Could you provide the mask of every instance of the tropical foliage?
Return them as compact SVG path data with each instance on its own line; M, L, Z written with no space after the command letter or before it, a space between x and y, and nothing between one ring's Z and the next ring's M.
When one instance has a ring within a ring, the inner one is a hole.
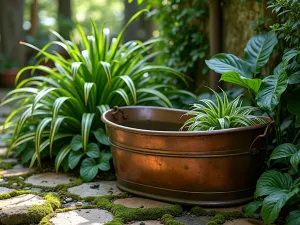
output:
M281 19L284 23L272 25L273 31L263 34L258 35L250 39L245 49L245 59L240 59L233 55L227 54L219 54L206 62L209 67L222 75L220 79L247 88L255 104L275 121L275 128L276 138L275 142L278 147L271 145L269 149L275 149L271 152L267 167L271 168L263 174L258 181L255 195L256 201L248 205L246 212L250 217L256 210L261 209L261 216L266 224L272 224L280 215L286 218L286 223L290 225L299 223L300 207L300 200L299 196L300 186L300 175L299 171L300 153L299 149L300 121L299 87L300 81L300 69L299 58L300 52L298 48L299 38L299 26L300 22L299 11L299 1L294 1L276 0L270 5ZM268 61L273 49L278 41L277 37L283 41L284 52L281 52L282 56L282 60L273 71L271 75L264 76L260 71Z
M213 91L216 97L217 101L217 106L212 100L206 99L200 100L199 103L193 104L192 110L187 113L187 115L192 115L193 117L187 120L181 129L185 128L189 131L197 131L216 130L248 126L255 125L260 123L264 123L264 120L260 118L249 114L256 110L255 107L249 106L242 106L242 102L240 102L241 95L236 98L229 103L227 95L223 90L223 100L219 95L219 94Z
M54 69L42 65L28 66L22 69L17 76L17 83L21 74L27 71L44 72L47 76L34 76L23 80L17 85L16 89L8 93L1 105L16 101L18 106L7 118L2 128L5 129L9 128L13 130L10 149L16 149L16 155L21 155L23 164L30 161L30 166L34 166L36 162L41 168L43 159L55 158L55 167L58 172L61 165L66 170L73 169L80 165L80 175L86 181L93 179L97 174L99 170L105 171L110 169L110 163L111 155L104 125L100 119L101 114L113 106L132 105L139 104L172 107L172 101L180 94L190 94L182 90L178 90L173 86L161 82L166 81L166 76L176 77L185 83L187 83L183 74L171 68L148 62L160 53L151 50L160 40L156 39L147 41L143 43L139 41L131 41L121 45L122 37L128 25L144 11L136 14L121 31L117 37L111 40L107 28L98 29L93 21L91 22L93 30L92 35L87 35L79 24L76 29L80 35L80 45L75 42L72 34L69 40L65 40L57 32L51 31L59 39L49 43L41 49L27 43L24 44L38 51L38 56L42 55L56 64ZM68 54L70 59L66 59L56 52L50 53L46 50L52 45L60 45Z

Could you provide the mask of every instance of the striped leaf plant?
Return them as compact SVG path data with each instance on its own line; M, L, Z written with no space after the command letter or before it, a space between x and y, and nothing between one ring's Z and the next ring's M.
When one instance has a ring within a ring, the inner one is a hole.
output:
M43 57L54 62L55 67L51 68L39 64L21 69L16 78L17 87L4 97L1 106L15 101L17 106L7 118L1 128L12 131L9 150L15 150L17 156L21 156L23 164L29 162L31 167L35 165L42 166L42 160L54 159L56 172L61 166L65 171L79 167L81 177L86 181L90 181L101 171L106 171L110 169L111 154L104 126L100 119L102 113L114 106L133 105L158 105L166 107L172 107L171 99L184 95L194 96L187 91L179 90L174 86L160 81L168 78L176 78L187 84L187 79L183 74L171 68L156 64L152 61L159 53L153 48L160 39L152 39L146 42L132 41L122 44L122 38L128 25L145 11L141 11L134 15L121 31L116 38L110 39L109 30L102 25L100 30L92 20L92 35L87 35L79 24L76 29L80 36L80 43L75 42L73 33L68 41L61 36L56 31L51 31L58 39L50 42L40 49L28 43L21 43L38 51L37 57ZM56 52L49 52L49 46L58 45L68 53L67 59ZM19 82L20 76L27 71L32 71L36 74ZM47 76L35 75L42 71Z

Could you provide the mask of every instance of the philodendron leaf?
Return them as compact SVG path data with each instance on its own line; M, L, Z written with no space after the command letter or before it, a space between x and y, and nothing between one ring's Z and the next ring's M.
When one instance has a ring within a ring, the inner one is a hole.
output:
M289 158L289 159L294 155L299 152L300 152L300 147L296 145L289 143L284 143L275 148L272 153L268 161L268 166L270 166L271 159L272 160L284 158Z
M82 162L80 170L80 174L82 179L87 182L92 180L96 176L98 172L98 168L97 164L95 160L91 158L87 158L82 161Z
M294 62L292 63L287 65L286 70L287 74L289 78L288 79L288 83L291 84L299 84L300 82L300 64L296 63L298 62Z
M112 157L112 155L110 151L102 151L98 163L98 168L103 171L106 171L110 169L110 161Z
M268 225L274 222L278 217L282 207L285 205L288 200L294 196L299 192L299 188L297 188L291 191L287 190L285 190L277 191L271 194L267 197L264 199L261 212L262 217L264 222Z
M248 63L231 54L230 54L221 53L216 55L209 60L205 61L208 67L218 73L222 74L228 72L236 72L242 76L248 78L252 78L251 67Z
M298 49L291 49L291 50L286 52L283 57L283 61L287 61L287 62L291 60L293 58L298 55L300 55L300 50Z
M293 185L293 180L291 176L289 174L285 173L281 173L277 171L273 170L270 170L261 175L261 176L257 182L255 197L260 197L272 194L272 193L284 190L289 190Z
M262 206L262 201L255 201L250 203L246 206L245 211L246 215L250 217Z
M245 49L245 61L247 61L252 67L252 72L256 74L258 74L263 66L267 63L272 52L274 47L278 42L276 35L274 32L270 31L270 32L264 34L260 34L255 36L249 40Z
M72 138L71 142L71 146L72 150L77 151L81 149L82 147L82 139L81 135L76 135Z
M259 107L265 110L272 111L278 104L280 100L281 95L286 89L288 85L288 78L285 71L283 70L277 78L275 75L271 75L267 77L263 80L259 91L256 97L256 100Z
M227 73L223 73L220 80L221 80L235 84L236 84L251 90L255 92L256 93L258 92L262 81L261 79L252 79L244 77L240 75L236 72L225 72Z
M74 169L76 167L79 162L81 158L84 154L80 151L71 151L68 157L68 165L70 169Z
M286 219L286 223L287 221L286 225L295 225L300 224L300 210L297 210L290 212L288 217Z
M97 144L95 143L90 143L87 145L87 149L86 154L91 158L99 158L100 154L100 150Z
M93 132L97 141L104 145L110 146L108 145L110 145L106 134L104 130L105 129L100 128L99 129Z

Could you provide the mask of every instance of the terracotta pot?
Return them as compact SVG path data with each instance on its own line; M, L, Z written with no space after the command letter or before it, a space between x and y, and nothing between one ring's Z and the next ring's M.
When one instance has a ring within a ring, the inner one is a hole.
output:
M7 69L0 72L0 86L3 87L10 88L15 86L15 82L16 76L19 71L19 69Z
M155 199L177 203L207 206L226 206L246 203L252 199L257 180L262 172L268 143L267 138L271 121L265 117L266 124L247 127L213 131L194 132L178 131L188 117L184 115L187 111L154 107L135 107L121 107L105 112L102 117L102 121L107 125L109 138L111 145L114 165L116 172L119 188L130 193Z

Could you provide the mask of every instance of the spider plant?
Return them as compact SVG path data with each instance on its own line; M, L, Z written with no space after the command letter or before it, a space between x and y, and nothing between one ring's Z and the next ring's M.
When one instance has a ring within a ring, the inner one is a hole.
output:
M218 130L232 128L250 126L258 124L264 123L264 120L260 118L249 114L257 109L252 106L242 106L242 102L240 101L241 95L236 98L229 103L227 95L222 89L223 99L221 98L219 94L212 90L215 95L217 102L217 104L212 101L207 99L201 100L197 103L193 104L191 111L186 114L194 116L186 121L181 129L185 129L189 131L205 131Z
M70 34L70 40L65 39L55 31L51 31L58 39L47 44L41 49L27 43L21 43L38 51L37 57L43 56L54 62L56 68L49 68L43 65L29 66L22 69L17 76L16 83L24 72L30 70L35 73L42 72L48 76L33 76L18 83L15 90L8 93L1 105L17 101L18 107L7 118L2 128L9 128L13 129L11 142L9 150L16 149L16 156L20 155L23 163L30 161L31 168L37 162L38 166L42 167L42 159L55 158L55 168L57 172L62 165L65 170L73 169L79 165L81 177L86 181L93 179L97 174L99 170L105 171L110 169L110 163L111 155L104 125L100 119L101 114L115 105L159 105L167 107L173 107L170 99L183 94L192 94L183 90L178 90L173 86L156 82L155 77L177 77L186 83L185 76L174 69L149 62L160 53L153 50L153 46L161 40L156 39L147 41L143 43L139 41L130 41L121 45L122 37L128 25L144 11L140 11L132 17L128 23L121 31L118 36L110 41L109 30L103 26L100 30L92 20L91 22L93 33L88 36L79 24L76 29L80 35L80 45L74 41L74 35ZM60 45L69 55L68 60L56 52L49 53L48 48L52 45Z

